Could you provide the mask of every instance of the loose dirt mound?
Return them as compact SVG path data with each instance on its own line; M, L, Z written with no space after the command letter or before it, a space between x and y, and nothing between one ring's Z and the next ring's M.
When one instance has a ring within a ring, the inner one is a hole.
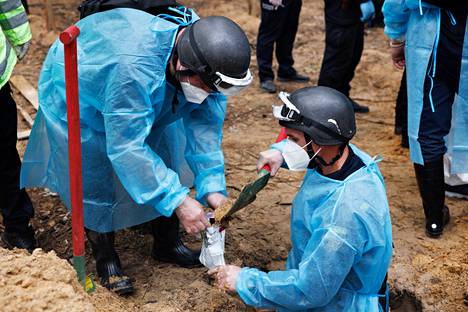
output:
M82 287L78 282L75 271L67 261L58 257L53 250L47 253L39 249L35 250L32 255L22 250L11 251L0 247L0 311L5 312L37 312L41 311L56 312L98 312L111 311L116 312L135 311L134 305L121 301L121 298L110 293L105 289L98 285L95 292L89 295L85 293ZM153 311L165 311L157 309Z
M23 251L10 251L0 247L0 286L1 290L0 295L0 304L2 311L22 311L26 312L31 311L59 311L88 312L95 311L86 294L77 280L75 272L66 260L58 258L54 252L45 253L38 249L31 256Z

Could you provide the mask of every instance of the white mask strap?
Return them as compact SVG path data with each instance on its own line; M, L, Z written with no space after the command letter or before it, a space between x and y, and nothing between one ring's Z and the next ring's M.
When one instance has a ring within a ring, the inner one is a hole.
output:
M321 146L310 159L311 160L315 158L319 153L322 149L322 148Z

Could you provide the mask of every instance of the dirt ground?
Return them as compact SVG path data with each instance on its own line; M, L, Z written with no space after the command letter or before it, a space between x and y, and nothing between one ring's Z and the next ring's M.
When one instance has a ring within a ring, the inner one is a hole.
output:
M453 217L442 238L437 240L429 239L424 235L423 214L413 170L406 150L400 147L398 138L393 134L394 104L402 73L392 68L387 50L387 42L381 28L367 30L364 53L352 84L352 97L370 107L371 113L357 116L358 130L354 143L372 155L382 155L380 166L386 181L392 216L394 241L394 257L389 273L389 280L392 294L391 303L393 311L467 311L468 277L468 201L447 199ZM218 291L211 286L204 269L185 269L157 262L150 257L151 238L143 229L119 231L117 238L117 247L126 273L135 278L136 294L126 298L120 298L107 292L101 288L87 299L85 294L75 289L75 296L67 306L71 312L78 305L85 307L89 302L99 311L252 311L237 298ZM303 176L284 171L272 180L254 203L235 217L226 237L226 252L227 262L245 266L253 266L268 270L283 268L289 246L289 212L291 202ZM235 197L242 186L255 176L256 155L274 141L279 127L271 115L271 104L279 101L275 96L260 91L257 79L253 86L241 96L230 99L228 113L224 129L224 145L228 191ZM36 209L34 224L39 245L45 251L54 251L61 259L71 259L71 233L69 216L60 200L41 189L33 189L30 193ZM310 85L316 84L324 47L323 0L304 1L300 27L295 46L295 68L311 77ZM48 33L45 28L43 0L30 0L34 36L32 48L26 59L16 67L16 72L24 76L36 87L40 68L48 48L57 33ZM254 15L249 15L248 1L209 0L180 1L197 9L199 15L225 15L237 21L246 31L253 49L251 70L256 73L255 50L256 35L259 19ZM61 30L76 21L78 0L55 0L56 30ZM27 255L7 254L0 248L0 259L3 264L5 258L17 268L31 264ZM54 257L49 266L55 265L69 275L72 269L54 256L49 256ZM304 86L304 84L279 84L282 90L291 91ZM87 270L94 273L94 263L88 248ZM200 246L200 240L186 237L192 247ZM16 92L15 97L20 105L26 107L26 101ZM68 278L60 281L76 288L76 284ZM28 141L21 141L18 146L22 153ZM19 117L21 130L28 129L23 120ZM0 302L8 295L2 286ZM62 297L57 296L57 305L62 303ZM16 310L27 311L25 307Z

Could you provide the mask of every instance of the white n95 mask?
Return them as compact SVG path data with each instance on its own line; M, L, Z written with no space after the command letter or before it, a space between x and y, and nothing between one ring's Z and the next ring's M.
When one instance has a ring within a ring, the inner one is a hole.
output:
M317 152L311 157L309 157L309 154L303 149L312 143L311 141L302 147L296 143L290 140L287 140L283 148L282 155L290 171L301 171L306 170L311 160L315 158L321 150L320 147Z
M206 91L198 87L192 85L188 82L180 82L181 87L187 101L193 103L200 104L209 96L209 92Z

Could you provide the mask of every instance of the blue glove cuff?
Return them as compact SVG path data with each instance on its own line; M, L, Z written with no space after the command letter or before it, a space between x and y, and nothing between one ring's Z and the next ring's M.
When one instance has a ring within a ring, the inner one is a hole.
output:
M371 20L375 17L375 8L373 2L370 0L366 2L360 4L361 14L361 22L365 23L370 21Z

